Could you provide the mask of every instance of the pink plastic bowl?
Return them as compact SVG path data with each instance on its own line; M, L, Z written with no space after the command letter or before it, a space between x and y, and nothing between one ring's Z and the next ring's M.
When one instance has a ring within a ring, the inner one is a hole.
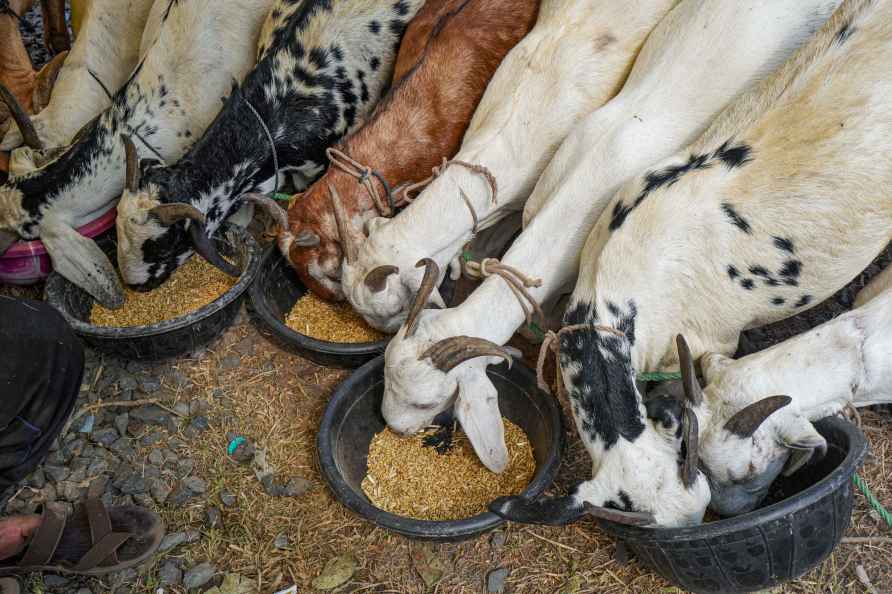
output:
M38 240L33 241L20 241L12 245L0 259L0 283L19 285L30 285L46 278L52 270L51 261L43 243ZM81 235L91 238L95 238L115 225L116 212L114 208L105 214L77 230Z

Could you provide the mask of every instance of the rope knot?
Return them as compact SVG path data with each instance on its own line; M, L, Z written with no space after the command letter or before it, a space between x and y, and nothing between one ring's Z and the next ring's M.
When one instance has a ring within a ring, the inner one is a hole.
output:
M341 151L331 147L326 150L326 154L331 164L350 176L356 178L358 184L364 188L371 199L374 206L381 216L392 217L396 215L396 206L391 188L382 175L371 167L362 164ZM385 204L376 186L372 180L372 177L376 178L383 186L387 204Z
M566 334L582 330L592 330L598 332L606 332L624 338L625 334L618 330L609 326L585 324L576 324L560 328L557 332L548 330L541 345L536 367L537 379L537 387L548 394L552 393L544 377L544 367L549 351L555 354L555 383L559 397L566 397L566 391L563 383L560 365L560 339Z

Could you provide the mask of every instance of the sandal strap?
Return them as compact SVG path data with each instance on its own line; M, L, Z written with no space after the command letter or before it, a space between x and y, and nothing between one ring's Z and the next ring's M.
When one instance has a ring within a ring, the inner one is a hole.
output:
M48 565L57 548L66 524L66 518L56 513L45 505L42 514L42 522L33 536L26 552L17 564L22 567L36 567Z
M99 543L103 541L107 535L113 534L112 523L107 509L104 503L98 498L89 498L84 503L84 508L88 518L93 546L90 550L91 551L97 547ZM115 552L120 544L120 543L110 550L107 556L111 556L111 564L117 564L118 560ZM105 558L97 560L101 563ZM93 563L93 568L99 563Z
M97 542L91 548L72 569L74 572L86 572L100 566L114 565L118 563L116 553L117 549L135 535L129 533L109 532Z

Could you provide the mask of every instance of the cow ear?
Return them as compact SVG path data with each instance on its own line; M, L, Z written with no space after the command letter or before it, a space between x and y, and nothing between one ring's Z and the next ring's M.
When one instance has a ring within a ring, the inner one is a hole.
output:
M779 440L784 447L790 450L790 456L783 470L784 476L790 476L808 463L816 454L821 458L826 452L827 446L826 439L817 431L812 423L802 415L796 415L784 419L779 428Z
M67 224L50 217L45 217L41 223L41 238L49 253L55 270L64 277L90 294L98 302L108 309L117 309L123 306L125 300L124 291L115 269L105 254L94 241L81 235Z

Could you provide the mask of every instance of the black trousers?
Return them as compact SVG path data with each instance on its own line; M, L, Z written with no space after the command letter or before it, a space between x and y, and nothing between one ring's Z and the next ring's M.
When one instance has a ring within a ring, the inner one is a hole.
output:
M61 431L70 415L80 389L84 368L84 353L82 345L62 316L52 307L42 302L16 299L0 296L0 491L5 490L30 474L46 457L53 441Z

